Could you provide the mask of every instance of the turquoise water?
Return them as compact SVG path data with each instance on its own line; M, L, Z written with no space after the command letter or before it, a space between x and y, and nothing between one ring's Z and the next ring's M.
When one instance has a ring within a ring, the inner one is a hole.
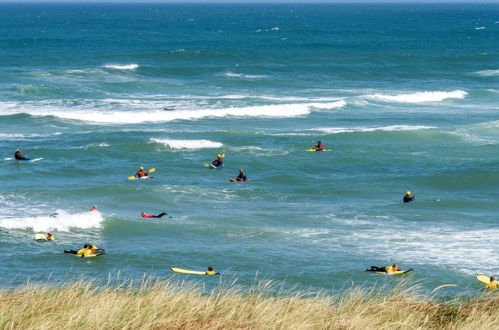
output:
M498 274L499 120L499 76L499 5L11 5L1 4L0 13L0 165L4 173L0 187L0 279L3 287L27 282L68 279L91 276L105 281L110 273L136 279L146 275L169 277L169 266L203 270L208 264L243 286L252 284L256 275L301 289L340 290L354 282L369 286L386 278L362 272L367 266L397 263L403 268L415 268L410 280L421 284L426 291L450 282L459 286L439 290L443 296L479 292L480 284L473 278L475 273ZM88 242L108 250L107 256L86 260L62 254L62 250L78 248ZM140 166L157 169L154 180L128 181ZM41 162L19 163L9 160L17 147ZM225 153L225 168L212 171L202 166L220 153ZM35 243L33 233L51 231L58 240L52 244ZM318 139L334 152L305 153ZM251 181L244 184L228 182L243 167ZM417 194L417 202L404 205L400 200L407 189ZM168 212L171 218L141 219L140 212L155 213ZM217 279L186 276L180 278L213 285ZM96 203L101 212L87 212Z

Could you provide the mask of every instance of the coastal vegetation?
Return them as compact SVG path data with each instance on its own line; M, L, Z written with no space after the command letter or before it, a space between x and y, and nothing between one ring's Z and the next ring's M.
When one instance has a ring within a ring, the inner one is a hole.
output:
M146 279L139 283L128 282L117 285L97 285L80 281L60 286L44 285L29 285L0 291L0 329L228 329L499 329L499 296L493 292L477 297L460 300L438 301L430 297L419 295L417 287L408 287L404 283L388 292L379 288L369 290L353 287L340 294L324 294L308 292L285 294L279 292L271 282L260 282L248 290L232 285L227 286L221 285L208 291L200 281L197 285L171 280L160 280Z

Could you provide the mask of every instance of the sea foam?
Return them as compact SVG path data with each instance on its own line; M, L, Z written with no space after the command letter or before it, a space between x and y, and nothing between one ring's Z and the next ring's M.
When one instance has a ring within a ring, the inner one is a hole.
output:
M223 74L223 75L230 78L234 78L251 79L263 79L267 77L268 76L262 75L251 75L238 73L228 72L227 72Z
M419 92L408 94L389 95L383 94L378 94L366 95L365 97L384 101L388 101L404 103L414 103L433 102L437 102L442 101L448 99L462 99L467 96L467 92L460 90L456 90L449 92Z
M139 66L138 64L127 64L123 65L115 64L107 64L102 67L106 69L123 70L134 70L140 67Z
M34 232L65 231L66 232L72 229L82 229L101 228L104 219L101 213L97 211L77 213L71 214L62 210L56 210L57 215L54 217L49 216L25 217L20 218L16 217L6 218L0 219L0 227L7 229L30 229Z
M326 127L310 129L310 131L317 131L322 132L328 134L351 133L360 132L388 131L412 131L429 129L436 128L432 126L412 125L388 125L390 126L370 127L354 127L350 128L334 127Z
M223 143L203 139L199 140L185 140L163 139L151 138L150 140L151 142L161 144L171 149L190 149L195 150L199 149L218 148L223 147Z
M270 105L213 109L188 110L178 111L149 110L115 111L76 110L68 111L64 109L55 109L36 111L27 111L30 115L37 116L53 116L64 119L78 120L92 123L123 124L134 124L150 122L167 122L179 120L197 120L205 118L238 117L267 117L280 118L304 116L310 113L311 104L281 104L277 105Z
M495 76L499 76L499 70L481 70L483 71L478 71L471 73L474 75L479 76L490 77Z

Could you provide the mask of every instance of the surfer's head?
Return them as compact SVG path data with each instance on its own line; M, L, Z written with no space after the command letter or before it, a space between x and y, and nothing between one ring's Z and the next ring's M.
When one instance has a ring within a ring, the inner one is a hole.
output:
M398 265L397 264L393 264L392 266L393 270L394 271L398 270Z
M411 195L411 193L412 192L408 191L407 190L406 195Z

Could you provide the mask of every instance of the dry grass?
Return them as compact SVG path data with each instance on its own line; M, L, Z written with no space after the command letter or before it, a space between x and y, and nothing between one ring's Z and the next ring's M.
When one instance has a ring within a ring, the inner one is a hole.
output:
M391 294L382 294L376 291L365 292L361 289L351 289L340 295L316 295L312 297L303 294L285 295L276 294L269 282L264 282L245 292L237 288L217 288L206 295L191 285L180 284L171 281L145 280L137 286L132 283L101 287L91 284L76 283L59 288L32 286L0 291L0 329L499 329L499 295L490 294L464 302L434 303L430 298L417 296L414 288L405 290L401 288L394 289Z

